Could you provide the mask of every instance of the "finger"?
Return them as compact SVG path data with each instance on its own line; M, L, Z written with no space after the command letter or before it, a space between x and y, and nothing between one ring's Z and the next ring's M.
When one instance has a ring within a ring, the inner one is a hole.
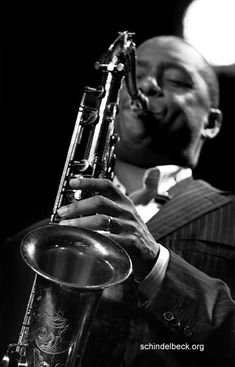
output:
M76 218L68 219L61 220L59 223L61 225L68 225L87 228L93 230L100 230L107 231L114 234L124 234L124 238L126 238L125 236L133 232L133 226L131 221L124 220L113 217L109 215L100 214L96 213L95 215L88 216Z
M86 216L93 215L97 213L105 214L114 216L119 217L123 212L123 208L117 203L103 196L99 195L96 195L89 198L73 202L73 203L62 207L58 209L57 214L62 218L73 218L79 216Z
M111 216L101 214L97 214L95 215L89 216L71 219L61 220L58 225L66 225L79 227L86 228L92 230L99 230L106 231L110 230L110 226L112 218Z
M108 198L116 199L121 197L124 196L121 192L111 181L107 179L95 178L82 178L70 179L70 184L71 188L79 190L84 190L88 191L92 193L97 193L97 192Z

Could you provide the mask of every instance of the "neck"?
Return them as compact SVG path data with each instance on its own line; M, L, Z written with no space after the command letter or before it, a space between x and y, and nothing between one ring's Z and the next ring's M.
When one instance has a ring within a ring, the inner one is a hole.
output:
M146 168L138 167L120 160L117 160L115 164L115 173L117 176L119 180L126 189L129 194L141 188L143 184L143 177L146 171Z

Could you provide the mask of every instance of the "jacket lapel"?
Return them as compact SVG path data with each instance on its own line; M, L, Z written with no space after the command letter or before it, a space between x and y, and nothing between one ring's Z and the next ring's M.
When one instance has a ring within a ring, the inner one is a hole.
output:
M231 199L227 196L228 192L222 191L215 188L203 181L199 180L193 180L191 177L182 181L169 190L169 193L172 197L172 199L166 203L156 215L146 224L156 240L157 240L165 236L195 219L208 212L229 202Z

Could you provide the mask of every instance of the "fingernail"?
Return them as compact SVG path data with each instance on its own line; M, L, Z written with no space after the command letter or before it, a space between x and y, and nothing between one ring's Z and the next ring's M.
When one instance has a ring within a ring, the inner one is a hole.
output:
M73 179L75 180L77 184L81 184L80 183L83 178L83 175L79 174L76 176L77 177Z
M70 180L70 184L75 184L76 185L80 183L80 178L73 178Z
M68 211L68 207L64 206L62 207L57 210L57 214L61 217L65 215L66 215L66 214Z

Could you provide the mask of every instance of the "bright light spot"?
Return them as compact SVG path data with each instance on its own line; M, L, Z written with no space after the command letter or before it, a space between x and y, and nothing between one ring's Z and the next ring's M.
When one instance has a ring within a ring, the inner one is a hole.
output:
M27 249L28 254L30 258L33 258L35 253L35 244L32 242L33 243L29 243Z
M183 26L184 28L183 33L185 40L194 46L210 62L215 65L227 65L235 63L235 0L194 0L186 10L185 16L183 22Z
M102 245L101 245L97 242L96 241L95 246L96 250L98 250L98 252L105 256L109 255L108 254L108 252L106 248ZM97 232L101 233L103 232L99 231Z

